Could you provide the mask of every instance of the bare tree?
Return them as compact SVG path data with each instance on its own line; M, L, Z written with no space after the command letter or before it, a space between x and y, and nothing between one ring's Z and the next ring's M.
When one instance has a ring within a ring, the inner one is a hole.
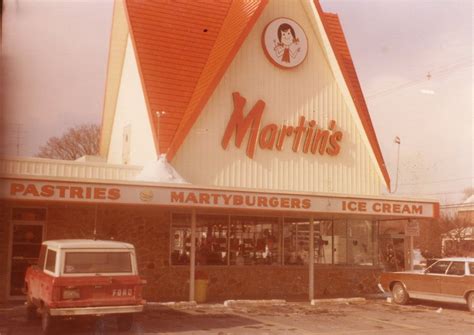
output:
M95 124L83 124L69 129L60 137L53 137L49 138L46 144L40 147L37 157L70 160L74 160L85 155L96 155L99 151L99 145L100 127Z

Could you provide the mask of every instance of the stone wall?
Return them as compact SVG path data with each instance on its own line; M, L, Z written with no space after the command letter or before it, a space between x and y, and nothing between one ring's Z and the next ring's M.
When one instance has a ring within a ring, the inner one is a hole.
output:
M7 293L8 271L8 263L9 251L10 227L9 220L10 214L10 210L5 201L0 201L0 302L6 300L8 292Z

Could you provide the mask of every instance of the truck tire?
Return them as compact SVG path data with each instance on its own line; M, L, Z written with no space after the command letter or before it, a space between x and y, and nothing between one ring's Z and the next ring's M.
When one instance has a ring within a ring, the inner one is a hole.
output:
M133 320L133 314L125 314L117 316L117 322L118 330L121 331L128 331L132 328Z
M54 334L54 329L55 322L54 317L51 316L48 309L43 307L41 315L41 321L42 333L45 335L49 335Z
M407 303L409 299L409 296L405 288L401 282L398 282L393 285L392 290L392 295L393 301L397 304L403 305Z
M32 321L37 319L38 317L37 311L37 307L32 303L28 301L27 300L26 307L26 320L28 321Z

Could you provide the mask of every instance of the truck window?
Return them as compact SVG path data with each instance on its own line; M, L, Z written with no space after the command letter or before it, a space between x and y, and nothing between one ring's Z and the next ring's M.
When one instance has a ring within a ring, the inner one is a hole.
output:
M46 258L46 262L44 268L46 270L53 272L55 272L56 254L56 251L49 249L48 248Z
M131 255L130 252L96 251L89 251L79 252L73 251L75 252L66 252L65 259L64 272L69 274L74 273L132 273Z

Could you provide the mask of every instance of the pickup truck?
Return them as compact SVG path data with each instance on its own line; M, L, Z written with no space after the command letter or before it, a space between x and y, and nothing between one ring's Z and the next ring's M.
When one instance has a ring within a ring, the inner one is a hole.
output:
M128 243L113 241L83 240L51 240L42 243L38 264L28 268L25 277L25 287L27 318L32 319L40 314L43 334L52 334L57 318L66 317L116 315L119 331L131 330L134 314L143 311L145 302L142 298L142 288L146 282L139 277L134 246Z

